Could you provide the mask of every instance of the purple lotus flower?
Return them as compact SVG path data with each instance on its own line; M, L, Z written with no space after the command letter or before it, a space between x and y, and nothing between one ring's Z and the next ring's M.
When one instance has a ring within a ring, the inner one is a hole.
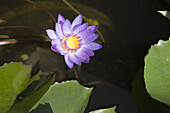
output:
M65 20L63 16L60 13L58 16L58 23L56 23L55 28L56 31L49 29L46 30L48 36L52 39L51 44L52 44L51 49L56 52L61 53L59 54L64 55L65 61L68 66L70 69L72 68L74 63L78 65L81 65L81 62L88 63L90 59L89 57L94 55L93 51L99 49L103 46L99 44L92 41L96 40L98 38L98 34L94 33L97 29L98 26L97 25L89 26L88 28L88 23L86 23L82 24L82 15L79 15L73 20L72 25L68 19Z

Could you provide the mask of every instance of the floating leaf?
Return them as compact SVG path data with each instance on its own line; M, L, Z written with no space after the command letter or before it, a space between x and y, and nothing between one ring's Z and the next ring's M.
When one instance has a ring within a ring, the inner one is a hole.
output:
M39 104L37 108L30 112L28 113L54 113L52 110L51 106L47 103L43 104Z
M152 97L153 98L170 105L170 40L166 41L164 41L160 40L157 45L151 46L151 48L148 54L145 58L145 59L144 78L146 86L146 88L148 92Z
M33 85L29 85L31 86L29 87L25 90L29 90L24 93L28 92L29 93L31 89L33 90L32 94L29 95L22 100L19 101L15 103L12 107L8 112L9 113L25 113L29 112L29 111L37 102L44 94L47 91L51 84L53 84L55 80L55 75L43 75L46 76L46 80L41 79L38 81L36 81L37 83L37 85L34 85L35 82L34 81ZM37 88L35 87L40 86ZM44 81L43 83L41 82ZM40 85L41 84L43 85Z
M135 105L137 108L139 113L170 113L170 107L154 99L147 93L144 82L143 77L143 69L140 69L136 75L136 78L133 80L132 85L132 94Z
M18 94L22 92L27 86L29 82L31 73L31 66L25 65L21 64L23 63L19 63L11 62L13 63L5 64L0 67L0 99L0 109L1 113L4 113L8 111L15 101L16 98Z
M162 10L158 10L158 13L162 13L161 14L169 19L170 19L170 11L164 10L160 11Z
M89 113L117 113L115 111L116 107L115 105L115 107L104 109L96 110Z
M89 99L92 89L93 88L87 88L83 86L82 86L76 81L66 81L68 82L58 83L53 84L55 85L50 86L49 90L45 93L45 94L34 107L34 111L33 109L30 113L36 113L35 111L40 108L40 105L45 104L44 107L47 107L53 111L53 113L83 113L85 109Z
M43 73L40 71L30 79L29 84L30 84L35 81L40 80L40 75Z

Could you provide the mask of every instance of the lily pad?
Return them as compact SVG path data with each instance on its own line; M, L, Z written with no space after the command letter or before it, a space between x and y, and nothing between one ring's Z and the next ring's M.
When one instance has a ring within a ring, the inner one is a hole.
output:
M89 113L117 113L115 111L116 107L115 105L115 107L104 109L96 110Z
M170 105L170 40L166 41L164 41L160 40L158 43L153 46L151 46L151 50L150 48L148 55L145 58L144 76L145 84L146 84L146 88L148 92L151 96L153 98L162 102Z
M145 86L143 75L143 69L139 69L137 75L136 73L136 78L133 80L132 85L132 95L134 102L134 103L138 110L138 113L170 113L170 107L152 98L147 92Z
M21 63L11 62L13 63L5 64L0 67L0 99L0 109L1 113L4 113L8 111L15 101L16 98L18 94L22 92L27 86L29 83L31 72L31 66L25 65L24 65Z
M28 95L21 100L18 100L11 108L8 112L9 113L28 113L30 109L34 106L45 93L47 91L51 84L53 84L55 80L55 75L53 74L51 75L41 75L44 77L40 77L42 78L38 81L32 83L26 90L21 93L21 95L23 95L27 94ZM30 93L31 91L31 95Z
M56 83L54 85L50 86L49 90L45 93L45 94L34 107L32 111L29 113L36 113L34 112L42 106L43 108L42 104L45 104L44 107L48 107L50 112L50 108L53 112L54 113L83 113L87 105L91 92L93 88L89 88L82 86L76 81L66 81L68 82Z

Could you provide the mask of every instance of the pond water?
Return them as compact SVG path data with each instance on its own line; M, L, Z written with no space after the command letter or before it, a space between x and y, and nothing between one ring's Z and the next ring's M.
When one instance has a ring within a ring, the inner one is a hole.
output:
M143 76L144 58L147 53L150 46L158 42L159 39L167 40L170 35L170 21L166 18L157 12L157 10L169 8L166 0L165 1L153 0L111 0L83 0L69 0L68 2L73 6L93 23L99 24L99 29L105 41L103 43L100 36L97 41L103 45L102 49L95 52L95 56L91 57L90 64L84 64L80 67L77 67L78 73L82 82L89 82L97 80L101 80L102 84L96 85L91 97L89 104L85 112L88 112L100 108L110 107L116 105L118 106L116 110L121 113L169 113L170 109L169 107L153 99L149 96L144 88ZM0 19L5 20L0 23L0 41L9 41L12 43L0 46L0 65L6 62L17 61L21 61L27 64L32 64L33 68L33 73L37 73L40 69L44 72L57 72L57 81L72 79L75 79L73 71L68 69L63 60L63 56L53 52L50 48L50 41L46 36L45 30L48 28L53 29L55 24L48 14L41 9L25 1L9 0L1 1L0 6ZM36 0L35 2L45 8L57 18L58 13L60 13L72 21L77 15L74 10L61 0Z

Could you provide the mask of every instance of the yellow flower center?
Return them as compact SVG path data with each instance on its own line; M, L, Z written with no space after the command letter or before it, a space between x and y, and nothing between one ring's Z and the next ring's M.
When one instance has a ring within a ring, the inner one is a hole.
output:
M80 48L82 44L81 43L82 40L80 39L81 38L75 35L70 35L68 36L63 39L62 40L61 45L62 43L62 48L67 51L70 52L75 52Z

